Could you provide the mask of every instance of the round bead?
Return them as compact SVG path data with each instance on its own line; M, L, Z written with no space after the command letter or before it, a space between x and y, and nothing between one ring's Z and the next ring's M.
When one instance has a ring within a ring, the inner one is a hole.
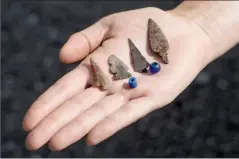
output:
M131 88L136 88L137 86L137 81L135 77L131 77L131 79L130 77L128 83L130 87Z
M151 63L149 67L149 71L153 74L158 73L159 72L161 68L159 64L160 63L154 62L152 63Z

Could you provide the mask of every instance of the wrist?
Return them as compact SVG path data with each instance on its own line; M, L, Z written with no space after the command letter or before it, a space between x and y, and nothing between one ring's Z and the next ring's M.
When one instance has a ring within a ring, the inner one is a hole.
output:
M171 11L176 14L177 14L186 19L192 22L195 26L199 28L204 35L207 36L209 42L211 46L211 53L207 53L208 63L220 56L226 52L236 44L239 40L239 35L234 32L239 29L239 17L236 15L239 15L239 3L230 1L231 2L213 1L185 1Z
M187 34L188 38L192 40L193 44L192 44L197 51L194 54L192 51L192 56L195 56L195 58L190 58L195 60L193 60L193 65L200 71L207 65L212 61L214 60L214 57L212 56L214 53L213 47L211 39L207 33L194 21L188 18L184 15L185 13L184 11L182 14L182 12L175 9L172 10L168 11L167 12L175 17L176 17L181 20L179 21L184 21L185 24L184 28L187 28L185 32L184 34ZM177 30L184 30L186 29L178 29L177 27Z
M199 34L203 35L205 39L201 41L202 48L203 47L207 46L205 47L210 48L206 51L205 52L205 56L202 58L206 59L206 63L210 63L212 61L217 57L215 57L216 51L214 45L214 40L216 36L216 34L221 34L216 25L216 24L211 21L207 17L207 10L209 10L210 9L213 2L208 1L208 2L187 1L184 1L184 2L172 10L172 12L178 15L187 20L194 26L199 29L198 30Z

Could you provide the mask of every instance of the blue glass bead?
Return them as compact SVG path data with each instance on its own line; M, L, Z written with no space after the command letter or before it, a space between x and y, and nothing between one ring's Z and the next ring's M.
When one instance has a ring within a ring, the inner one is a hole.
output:
M152 63L151 63L149 67L149 71L153 74L158 73L159 72L161 68L159 64L160 63L154 62Z
M128 83L130 87L131 88L136 88L137 86L137 81L135 77L131 77L131 79L130 77Z

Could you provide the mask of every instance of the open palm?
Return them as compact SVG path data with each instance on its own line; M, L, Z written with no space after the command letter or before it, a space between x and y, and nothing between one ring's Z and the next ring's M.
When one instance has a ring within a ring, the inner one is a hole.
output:
M27 147L32 150L38 149L47 142L52 150L61 150L77 141L87 134L87 144L94 145L104 140L123 128L154 110L166 105L174 100L190 83L208 62L205 55L210 50L208 38L199 27L189 20L170 11L166 12L156 8L146 8L114 14L107 16L88 28L71 36L68 41L61 50L60 55L61 62L70 63L84 59L78 67L64 76L37 99L30 108L26 114L23 122L23 126L25 130L30 132L27 138ZM149 18L152 18L160 27L169 41L169 48L168 52L169 64L162 63L160 57L151 51L147 39L147 26ZM157 74L143 74L134 72L132 67L129 47L128 38L130 38L143 55L150 63L156 61L160 63L161 67L161 71ZM129 72L138 79L138 87L130 90L127 86L128 79L114 81L108 67L107 59L112 53L120 59L130 68ZM107 91L103 91L93 86L92 73L89 60L92 56L111 81L111 86Z

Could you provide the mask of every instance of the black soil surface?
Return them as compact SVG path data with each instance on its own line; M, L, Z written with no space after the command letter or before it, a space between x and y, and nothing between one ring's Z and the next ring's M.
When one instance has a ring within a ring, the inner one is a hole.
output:
M27 134L22 129L22 121L24 114L31 104L38 96L58 79L66 73L73 69L77 64L69 65L61 64L58 59L58 54L61 47L72 33L76 32L90 25L103 16L116 12L150 6L158 7L165 10L174 8L180 2L168 1L170 2L144 0L127 2L128 1L88 1L10 1L4 0L1 5L1 77L1 134L2 138L1 143L1 147L2 157L239 157L239 46L234 47L224 56L218 59L206 67L183 93L171 104L146 116L137 122L122 130L112 137L104 142L94 147L89 147L85 145L84 139L66 149L61 152L50 152L46 146L37 151L31 152L25 148L25 138Z

